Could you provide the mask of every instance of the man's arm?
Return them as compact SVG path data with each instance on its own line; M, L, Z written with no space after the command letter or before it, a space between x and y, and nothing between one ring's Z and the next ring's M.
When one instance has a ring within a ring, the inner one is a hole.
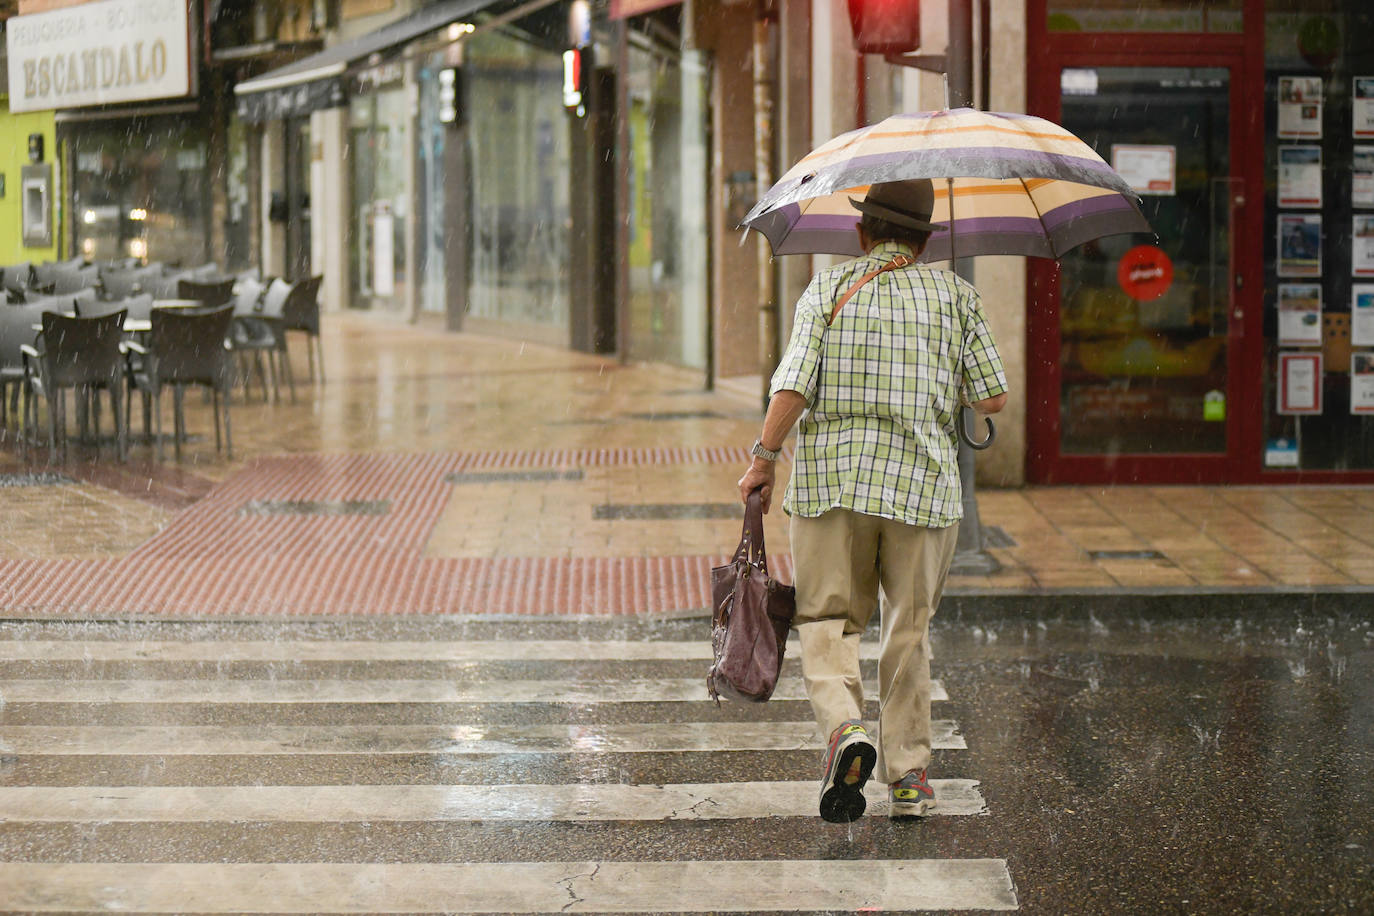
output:
M764 448L770 451L780 450L788 433L806 409L806 398L799 392L783 389L774 393L770 400L759 441ZM761 488L761 501L764 514L769 511L775 480L776 463L754 455L750 465L738 482L741 501L747 501L748 493Z
M971 405L979 414L988 415L999 412L1004 408L1007 400L1007 393L1005 392L986 399L975 401Z

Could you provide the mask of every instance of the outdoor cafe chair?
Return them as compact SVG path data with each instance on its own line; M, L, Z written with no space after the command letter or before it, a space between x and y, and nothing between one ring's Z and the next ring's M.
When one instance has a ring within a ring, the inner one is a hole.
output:
M115 423L117 456L123 461L127 455L127 434L121 403L124 360L121 345L126 312L122 310L84 319L46 310L41 316L42 332L36 346L24 345L26 398L24 426L26 434L37 425L37 399L42 397L46 406L50 460L56 460L57 433L61 428L64 447L66 439L65 390L71 387L76 393L108 391ZM99 434L98 399L93 399L95 435Z
M64 271L57 274L51 285L51 295L62 295L74 293L87 289L95 290L99 283L98 268L91 266L72 271Z
M145 434L152 435L150 417L156 422L155 440L158 460L164 458L160 393L165 386L172 385L174 406L174 448L176 460L180 460L182 443L186 436L184 409L184 389L186 385L204 386L210 392L213 405L217 453L221 448L221 403L223 407L223 445L228 457L232 459L232 446L229 403L234 382L232 354L227 345L234 306L226 304L212 309L153 309L147 343L129 342L125 348L141 358L141 366L130 365L127 375L130 403L136 390L142 394ZM125 425L129 423L127 405Z
M318 298L323 276L317 275L295 284L284 305L283 316L286 331L301 331L306 332L309 374L311 382L315 379L317 355L319 364L319 380L324 382L324 366L322 345L320 335L320 310Z
M52 285L60 275L72 273L82 269L87 265L83 257L75 257L64 261L56 262L46 262L32 265L32 278L31 285L38 287L47 287Z
M180 271L170 274L150 272L142 280L141 291L152 294L155 299L172 299L179 298L179 284L185 275Z
M18 418L19 396L24 387L25 375L22 346L34 344L39 333L32 326L41 322L42 312L50 308L48 304L40 302L10 305L0 309L0 425L7 428L11 412Z
M234 295L234 281L230 279L221 281L206 281L182 277L177 282L178 298L199 300L205 307L214 307L230 303Z
M6 291L23 293L30 287L32 279L32 263L24 263L0 267L0 283Z
M122 299L141 292L143 279L146 269L142 268L136 268L105 272L101 274L101 289L105 298L113 300Z
M279 377L284 374L289 385L292 404L296 400L292 373L286 345L286 328L283 316L286 302L292 291L294 285L275 277L256 299L250 300L251 293L255 285L250 281L240 281L240 291L235 297L235 314L231 336L234 349L246 358L251 353L263 388L264 401L267 400L267 379L270 372L274 402L280 400ZM245 400L252 372L244 371ZM264 370L264 354L267 366Z

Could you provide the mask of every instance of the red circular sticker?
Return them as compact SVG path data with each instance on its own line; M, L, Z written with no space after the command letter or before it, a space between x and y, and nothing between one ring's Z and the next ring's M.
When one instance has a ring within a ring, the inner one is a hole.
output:
M1140 245L1129 250L1122 257L1118 265L1117 274L1119 285L1129 296L1139 301L1148 301L1161 297L1171 285L1174 271L1171 259L1161 248L1149 245Z

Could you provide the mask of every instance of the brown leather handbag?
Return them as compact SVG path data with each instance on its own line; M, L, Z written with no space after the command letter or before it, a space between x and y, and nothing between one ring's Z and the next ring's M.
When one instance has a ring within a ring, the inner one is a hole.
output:
M711 569L711 587L713 600L712 641L714 660L707 677L708 692L719 706L721 696L741 702L763 702L769 699L776 686L784 656L786 640L796 609L794 588L769 577L766 564L761 496L757 490L749 494L740 543L730 564Z

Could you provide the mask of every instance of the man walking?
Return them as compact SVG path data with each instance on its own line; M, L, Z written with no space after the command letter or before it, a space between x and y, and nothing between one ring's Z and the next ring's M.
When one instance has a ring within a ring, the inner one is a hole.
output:
M791 524L803 673L813 711L828 740L819 808L826 821L851 822L864 812L863 786L875 769L889 786L892 816L924 816L936 802L927 778L931 747L928 624L939 601L955 548L962 508L955 425L961 400L983 413L995 413L1006 404L1006 379L975 288L952 273L914 264L932 233L933 186L928 179L873 184L863 201L850 200L863 215L856 228L865 255L818 272L797 304L792 339L771 382L771 398L751 464L738 484L742 500L761 487L764 512L771 505L777 455L790 428L801 419L793 468L784 502ZM879 667L880 707L876 746L863 724L863 699L859 660L859 638L877 607L880 587L884 596Z

